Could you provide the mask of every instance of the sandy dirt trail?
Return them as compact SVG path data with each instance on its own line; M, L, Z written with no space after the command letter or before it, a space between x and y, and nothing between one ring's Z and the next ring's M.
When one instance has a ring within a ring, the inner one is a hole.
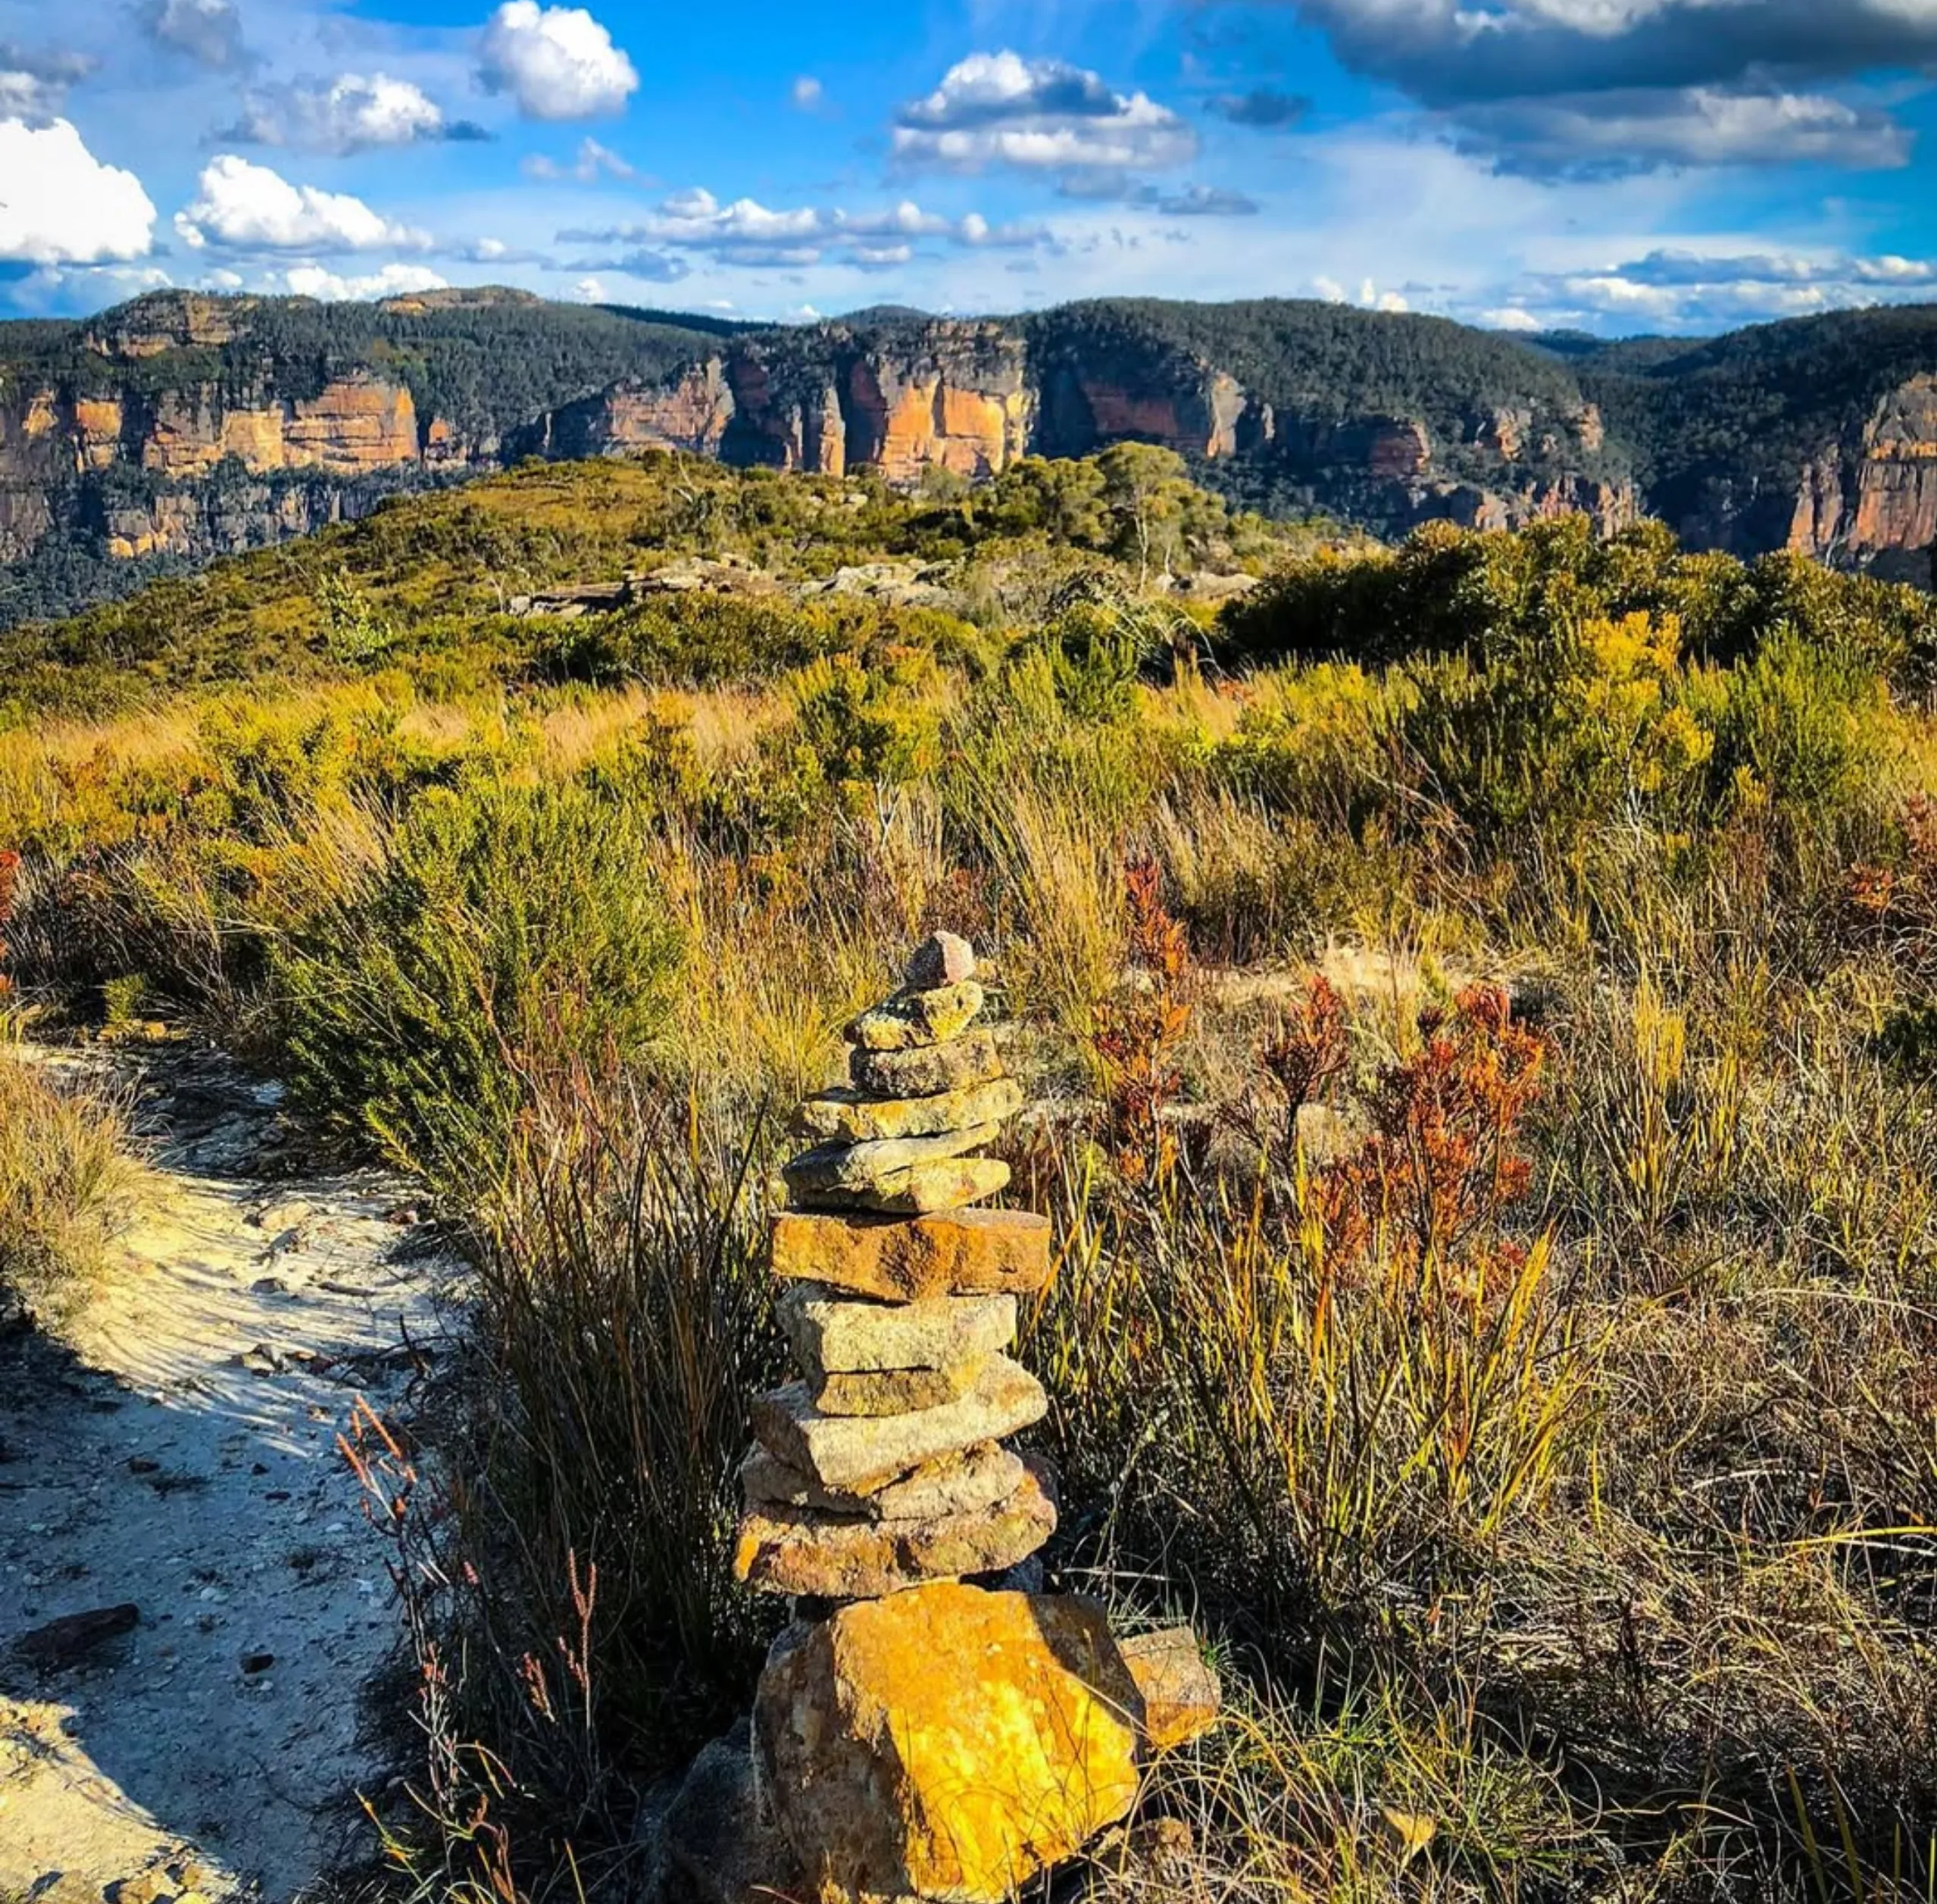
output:
M357 1796L380 1790L392 1772L366 1737L358 1694L386 1662L398 1630L384 1551L334 1443L358 1393L386 1415L405 1416L455 1272L421 1244L405 1186L375 1172L309 1172L272 1086L255 1085L218 1060L175 1055L148 1067L139 1112L148 1175L111 1274L56 1340L19 1329L0 1337L0 1899L20 1894L48 1904L143 1904L184 1893L282 1899L374 1848ZM72 1644L31 1638L64 1616L137 1607L132 1630Z

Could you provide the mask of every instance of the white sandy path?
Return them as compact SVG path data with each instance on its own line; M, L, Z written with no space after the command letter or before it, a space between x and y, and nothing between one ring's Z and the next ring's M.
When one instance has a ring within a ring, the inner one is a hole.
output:
M48 1890L76 1902L189 1851L205 1868L211 1894L253 1890L278 1904L327 1869L373 1849L356 1797L389 1776L362 1740L358 1693L385 1661L398 1629L383 1543L370 1527L334 1440L358 1393L388 1413L403 1411L414 1365L403 1340L435 1337L436 1298L451 1271L404 1248L403 1186L373 1172L264 1178L283 1132L272 1093L208 1061L167 1068L171 1086L152 1096L158 1137L146 1146L153 1171L114 1268L55 1348L33 1339L0 1347L0 1892ZM14 1639L60 1615L127 1602L139 1605L139 1627L62 1671L42 1674L8 1656ZM288 1359L279 1373L243 1365L259 1343ZM245 1655L273 1662L245 1671Z

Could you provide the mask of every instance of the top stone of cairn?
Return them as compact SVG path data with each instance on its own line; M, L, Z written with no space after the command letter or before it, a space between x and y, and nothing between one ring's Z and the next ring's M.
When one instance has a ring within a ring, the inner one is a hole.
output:
M912 992L931 991L970 979L974 975L976 961L968 940L951 932L937 931L924 940L911 955L904 973L904 987Z

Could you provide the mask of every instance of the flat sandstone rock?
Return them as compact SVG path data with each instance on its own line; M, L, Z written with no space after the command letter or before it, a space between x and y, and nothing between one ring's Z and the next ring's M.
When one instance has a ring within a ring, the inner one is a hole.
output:
M995 1123L1013 1115L1023 1102L1021 1086L1014 1079L1004 1077L930 1096L886 1099L870 1098L851 1088L836 1088L800 1104L789 1125L794 1133L817 1140L861 1143L928 1136Z
M811 1380L829 1372L948 1368L1002 1351L1014 1342L1018 1308L1012 1295L937 1296L911 1303L889 1303L859 1299L827 1284L794 1281L782 1290L775 1312L799 1365Z
M896 1052L941 1045L961 1036L981 1011L985 999L982 987L970 978L932 990L899 992L857 1016L844 1029L844 1036L851 1043L873 1052Z
M1010 1166L1000 1160L975 1155L920 1162L884 1174L864 1189L789 1187L793 1202L799 1207L908 1215L929 1214L961 1208L1000 1193L1010 1181Z
M988 1357L947 1368L827 1373L809 1384L814 1406L823 1414L870 1418L901 1415L955 1402L973 1389Z
M773 1218L772 1271L783 1280L808 1281L892 1302L913 1302L948 1295L1036 1293L1048 1285L1051 1273L1051 1227L1048 1218L1033 1211L968 1209L897 1221L879 1216L800 1211L783 1212Z
M995 1080L1003 1075L1003 1067L992 1036L986 1030L971 1030L949 1043L899 1051L874 1051L856 1046L849 1054L850 1082L861 1092L872 1097L894 1099L933 1096Z
M1120 1650L1143 1700L1145 1734L1151 1749L1161 1752L1191 1742L1210 1730L1217 1719L1222 1698L1217 1677L1204 1660L1195 1631L1186 1624L1122 1640Z
M920 1166L958 1158L993 1143L1000 1135L999 1126L991 1123L929 1136L858 1143L826 1143L800 1155L782 1165L783 1179L793 1192L869 1191Z
M864 1490L942 1456L983 1442L1001 1440L1039 1421L1047 1412L1047 1396L1037 1380L1008 1357L996 1356L986 1364L973 1390L957 1401L914 1413L876 1418L826 1415L814 1406L805 1383L795 1383L755 1400L751 1412L756 1437L773 1453L824 1487Z
M1055 1508L1036 1475L1028 1472L1008 1498L989 1508L911 1521L835 1520L812 1509L750 1506L740 1523L734 1564L736 1577L761 1591L845 1599L874 1599L931 1581L1006 1569L1035 1552L1056 1530Z
M826 1487L756 1443L742 1463L739 1476L745 1499L750 1502L811 1509L849 1518L899 1521L974 1512L1008 1499L1020 1483L1025 1471L1020 1456L991 1441L937 1457L869 1492Z

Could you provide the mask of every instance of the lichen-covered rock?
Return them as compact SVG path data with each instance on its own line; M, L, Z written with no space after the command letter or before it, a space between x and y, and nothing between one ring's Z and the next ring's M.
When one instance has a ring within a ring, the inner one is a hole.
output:
M904 986L911 991L931 990L973 977L976 968L973 950L967 939L948 931L937 931L922 943L911 955L904 972Z
M820 1140L858 1143L917 1137L993 1124L1015 1113L1023 1102L1022 1088L1014 1079L1004 1077L926 1096L889 1099L870 1098L852 1089L833 1089L801 1103L790 1125L795 1134Z
M783 1179L795 1195L829 1192L866 1192L900 1179L920 1166L958 1158L994 1142L1001 1133L997 1124L986 1124L923 1136L858 1143L823 1143L789 1161L783 1166Z
M912 1215L959 1209L1000 1193L1010 1181L1010 1166L1000 1160L973 1155L925 1161L881 1174L864 1188L809 1188L789 1183L791 1195L800 1206Z
M992 1441L940 1455L870 1490L827 1487L758 1444L745 1457L738 1477L747 1502L814 1509L845 1517L901 1521L978 1511L1008 1498L1020 1483L1025 1471L1020 1458Z
M824 1414L868 1418L900 1415L955 1402L974 1388L986 1357L945 1368L829 1372L808 1383L814 1406Z
M797 1211L776 1215L771 1230L773 1271L783 1280L804 1280L891 1302L912 1302L941 1296L1007 1293L1033 1294L1047 1286L1052 1269L1051 1224L1046 1217L1029 1211L965 1209L900 1221L875 1216Z
M1012 1359L997 1355L984 1365L973 1390L957 1401L914 1413L876 1418L826 1415L814 1406L804 1384L797 1382L755 1400L751 1413L755 1435L770 1451L823 1486L862 1490L908 1472L925 1462L982 1442L1001 1440L1039 1421L1047 1411L1047 1395L1035 1377Z
M970 978L929 990L898 992L857 1016L845 1027L844 1036L853 1044L874 1052L895 1052L943 1044L961 1036L981 1010L985 999L982 987Z
M1004 1071L992 1036L986 1030L970 1030L949 1043L898 1051L874 1051L857 1046L850 1052L850 1080L861 1093L885 1099L933 1096L997 1079Z
M770 1659L756 1698L755 1730L765 1791L819 1904L871 1904L913 1896L964 1904L1001 1904L1039 1871L1059 1862L1132 1809L1139 1789L1139 1697L1099 1607L1083 1599L986 1591L942 1583L847 1606L814 1627L793 1630Z
M987 1507L911 1520L839 1519L815 1510L770 1505L750 1506L741 1520L733 1567L737 1577L762 1591L842 1599L876 1598L934 1580L994 1571L1014 1565L1036 1552L1056 1530L1055 1507L1039 1477L1027 1471L1009 1496Z
M829 1372L946 1368L1002 1351L1014 1340L1018 1312L1012 1295L934 1296L908 1304L861 1299L825 1284L792 1283L784 1288L776 1304L776 1315L802 1370L812 1380Z
M1186 1624L1135 1637L1120 1642L1121 1652L1143 1700L1145 1734L1150 1747L1161 1752L1199 1738L1216 1723L1222 1696L1217 1677L1204 1660L1195 1630Z

